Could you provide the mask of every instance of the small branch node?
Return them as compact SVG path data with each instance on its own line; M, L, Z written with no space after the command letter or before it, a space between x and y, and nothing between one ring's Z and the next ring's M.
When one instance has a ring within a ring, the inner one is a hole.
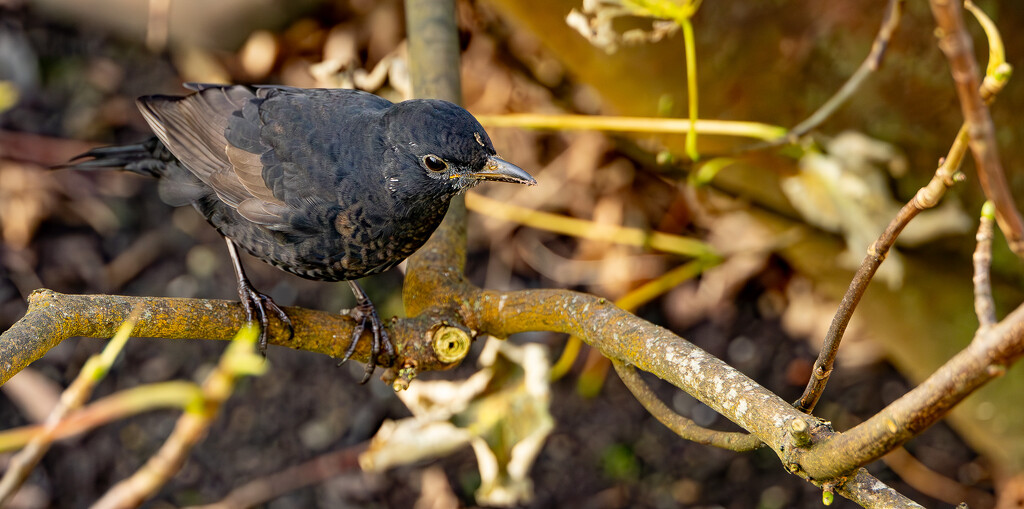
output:
M814 374L815 378L819 380L824 380L829 378L832 372L832 369L825 370L822 366L815 367Z
M867 251L867 255L880 264L884 261L887 255L888 250L888 246L880 245L880 243L877 239L875 242L870 245Z
M790 435L793 443L796 447L803 448L811 444L811 438L810 427L805 419L796 418L790 421Z
M1005 374L1007 369L1005 365L999 364L991 364L986 367L987 374L993 378L1001 377Z

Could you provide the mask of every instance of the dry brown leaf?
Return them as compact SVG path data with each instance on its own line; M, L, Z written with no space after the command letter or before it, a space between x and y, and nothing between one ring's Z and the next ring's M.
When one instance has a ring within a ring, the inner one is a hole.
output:
M527 502L532 498L532 484L528 472L554 424L549 411L550 396L549 377L550 368L545 348L538 344L517 345L491 338L480 355L481 370L463 381L419 381L398 395L414 415L410 418L385 422L358 461L365 471L379 471L427 458L445 455L470 443L476 454L481 476L481 486L476 493L477 501L483 505L510 506Z
M24 249L29 245L39 224L52 213L57 203L56 194L57 187L51 174L40 167L8 161L0 161L0 230L4 244L14 249Z

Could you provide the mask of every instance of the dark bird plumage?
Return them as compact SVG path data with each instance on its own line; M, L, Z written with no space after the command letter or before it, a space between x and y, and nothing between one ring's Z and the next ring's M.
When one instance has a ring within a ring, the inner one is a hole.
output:
M234 252L234 244L274 266L305 278L326 281L352 280L394 267L422 246L443 219L452 197L486 179L535 185L528 173L498 158L486 132L468 111L441 100L415 100L393 103L371 94L352 90L310 89L270 86L251 87L189 84L195 93L185 96L146 96L136 102L157 137L136 145L95 149L80 156L92 158L68 165L78 169L117 168L159 178L161 199L174 206L191 204L227 239L240 285L239 292L250 319L258 318L266 330L268 308L290 327L286 314L249 284ZM381 348L394 353L371 303L353 281L361 330L369 322L376 335L367 374L371 374Z

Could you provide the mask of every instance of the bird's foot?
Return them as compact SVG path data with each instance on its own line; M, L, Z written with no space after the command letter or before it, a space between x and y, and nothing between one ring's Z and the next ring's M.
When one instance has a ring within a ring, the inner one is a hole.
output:
M288 330L288 341L294 336L294 327L288 316L270 297L256 290L249 281L243 270L236 246L231 239L224 237L238 283L238 291L241 302L246 314L246 323L252 323L258 320L261 328L257 346L260 353L265 357L268 344L268 332L269 321L268 310L274 314Z
M246 278L239 282L239 296L246 315L247 323L259 322L261 329L257 345L260 354L266 357L268 341L269 313L273 313L282 323L288 331L288 340L294 336L294 327L288 316L269 296L256 290Z
M395 351L383 323L380 319L373 304L362 289L356 283L349 281L357 301L357 306L348 312L349 316L356 322L350 344L344 356L338 365L344 364L352 355L362 334L366 329L368 323L372 331L372 339L370 357L367 361L363 377L359 384L364 384L371 378L376 366L389 363L395 356ZM384 364L378 361L382 353L386 356Z

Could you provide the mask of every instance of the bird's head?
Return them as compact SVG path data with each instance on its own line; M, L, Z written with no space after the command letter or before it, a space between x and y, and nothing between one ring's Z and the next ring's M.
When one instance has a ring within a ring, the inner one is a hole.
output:
M450 102L438 100L410 100L395 104L385 116L386 130L385 141L395 164L386 164L385 185L395 194L440 195L449 198L485 180L535 185L535 179L522 169L498 157L487 134L477 120L466 110Z

